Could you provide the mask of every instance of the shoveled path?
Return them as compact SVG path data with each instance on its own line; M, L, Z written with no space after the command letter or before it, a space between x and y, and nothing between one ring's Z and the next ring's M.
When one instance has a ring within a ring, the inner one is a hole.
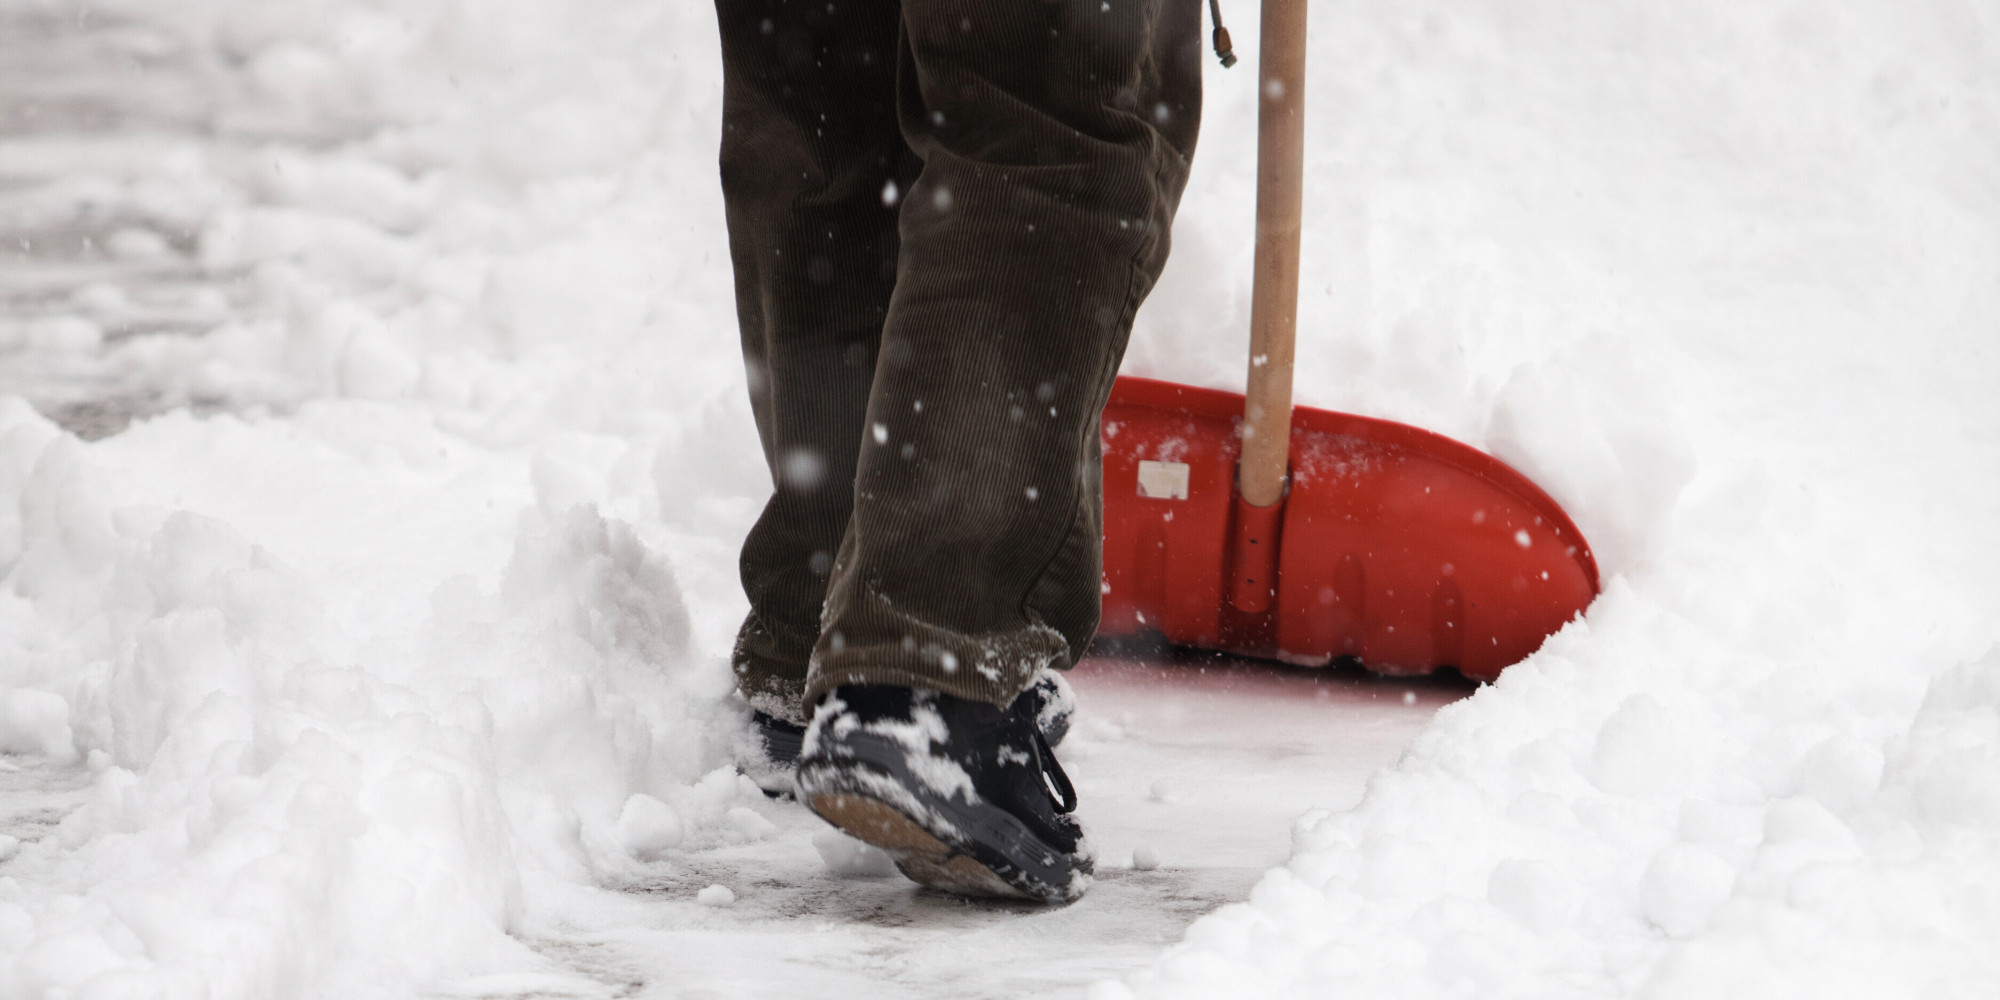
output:
M842 878L826 869L810 839L826 826L799 805L769 811L781 832L761 842L692 855L674 875L631 888L620 911L579 915L584 926L532 942L545 954L601 983L611 996L882 998L1081 996L1090 983L1144 966L1201 914L1247 895L1263 872L1288 858L1292 823L1310 809L1343 809L1357 801L1370 774L1395 760L1438 707L1472 690L1457 679L1396 680L1352 670L1307 671L1233 660L1184 657L1175 662L1098 658L1072 672L1081 707L1077 731L1060 753L1080 792L1082 816L1099 853L1097 884L1080 902L1063 908L967 902L892 878ZM575 983L495 980L464 984L458 996L574 996ZM712 883L731 887L737 900L727 909L700 905L694 895ZM1158 858L1157 870L1134 870L1134 850L1144 847Z

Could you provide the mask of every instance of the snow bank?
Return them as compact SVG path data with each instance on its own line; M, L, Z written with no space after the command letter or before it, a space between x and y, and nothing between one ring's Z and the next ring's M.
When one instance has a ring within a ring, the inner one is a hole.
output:
M1611 576L1589 615L1475 697L1448 708L1354 811L1301 820L1292 862L1266 876L1249 901L1205 918L1153 969L1099 996L1974 997L2000 989L2000 967L1986 943L2000 933L2000 619L2000 535L1989 513L2000 482L1999 326L2000 222L2000 25L1991 9L1962 4L1374 5L1315 11L1315 107L1307 271L1353 302L1308 301L1300 396L1398 414L1481 441L1547 485L1579 518Z
M628 525L581 504L552 515L531 504L477 517L496 485L469 460L436 459L426 471L327 452L296 424L162 418L95 446L82 446L14 405L0 440L46 439L16 496L26 543L8 565L0 655L14 687L0 702L8 748L87 753L95 776L90 799L47 838L23 846L0 885L0 995L37 996L61 987L89 996L146 986L188 996L270 996L355 990L354 976L423 984L475 971L547 965L514 940L539 881L597 886L629 878L670 849L743 839L735 812L764 798L720 764L727 676L714 656L698 654L672 567ZM314 496L293 495L268 548L200 509L281 499L227 480L257 467L309 462ZM423 546L385 524L384 509L474 522ZM631 814L644 801L671 817L675 838L634 842ZM181 510L150 502L163 490L181 491ZM489 535L512 549L491 567Z
M31 353L31 391L66 379L143 415L128 430L90 444L60 431L16 398L0 398L0 752L74 760L92 773L89 799L47 836L11 847L0 877L0 996L396 996L494 981L589 984L530 944L588 894L673 870L687 851L770 836L764 797L728 768L727 639L741 613L732 548L763 498L736 353L713 170L717 74L704 11L632 3L593 10L522 0L506 3L96 5L105 44L175 86L153 111L194 130L0 137L0 173L62 176L4 200L9 223L112 228L107 246L159 273L149 304L106 284L70 300L69 314L0 327L0 345Z

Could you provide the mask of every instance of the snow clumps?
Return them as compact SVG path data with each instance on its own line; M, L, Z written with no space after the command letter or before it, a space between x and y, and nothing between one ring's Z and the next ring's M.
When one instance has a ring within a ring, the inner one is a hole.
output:
M897 871L894 861L886 852L835 829L823 829L812 835L811 842L828 870L843 877L864 878L884 878L896 875Z

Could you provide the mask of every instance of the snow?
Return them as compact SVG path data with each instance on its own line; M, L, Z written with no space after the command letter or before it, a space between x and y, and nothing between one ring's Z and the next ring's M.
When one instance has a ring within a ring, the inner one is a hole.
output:
M1174 996L1982 996L2000 984L1987 941L2000 929L1999 814L1989 808L2000 710L1971 694L2000 671L1992 498L2000 482L2000 403L1996 403L2000 193L1995 191L2000 19L1981 4L1788 4L1412 5L1315 13L1310 209L1304 272L1327 276L1300 323L1321 338L1301 347L1301 399L1396 416L1481 442L1552 490L1591 538L1610 582L1587 616L1475 697L1446 709L1357 807L1308 825L1290 862L1111 995ZM1153 341L1159 367L1193 338Z
M873 855L733 773L726 651L741 610L734 551L770 486L747 415L714 164L721 85L705 4L319 0L0 2L0 997L605 996L638 993L1184 996L1991 996L2000 973L2000 566L2000 283L2000 11L1970 0L1319 5L1313 15L1298 401L1418 423L1497 453L1557 496L1593 543L1607 586L1590 612L1488 688L1199 664L1087 663L1065 759L1101 862L1092 894L1060 911L971 906L916 892ZM1242 67L1210 71L1205 130L1167 274L1139 321L1126 372L1233 388L1243 377L1254 173L1255 38L1241 30Z
M848 836L840 830L830 828L813 834L810 841L828 870L837 875L860 878L887 878L897 874L893 859L886 853L868 844Z
M648 860L660 857L683 842L686 836L685 825L678 813L665 803L649 795L640 793L630 796L622 809L617 824L623 846L634 857Z

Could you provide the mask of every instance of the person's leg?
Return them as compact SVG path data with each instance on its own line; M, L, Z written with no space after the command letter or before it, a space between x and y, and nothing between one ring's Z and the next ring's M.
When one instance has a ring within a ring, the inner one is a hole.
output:
M855 467L897 260L896 212L884 186L913 175L916 164L898 130L894 106L899 10L894 0L856 0L834 4L778 0L717 0L724 65L724 130L720 157L741 334L754 413L776 490L742 549L741 573L752 608L739 635L734 661L741 691L758 709L802 725L809 717L800 700L833 557L848 524Z
M806 695L811 704L843 684L909 686L1006 707L1043 666L1067 667L1078 657L1097 625L1100 595L1099 418L1138 307L1165 265L1170 227L1195 141L1200 89L1200 0L905 0L897 93L902 134L922 161L921 175L903 196L898 266L861 438L852 514L836 560Z

